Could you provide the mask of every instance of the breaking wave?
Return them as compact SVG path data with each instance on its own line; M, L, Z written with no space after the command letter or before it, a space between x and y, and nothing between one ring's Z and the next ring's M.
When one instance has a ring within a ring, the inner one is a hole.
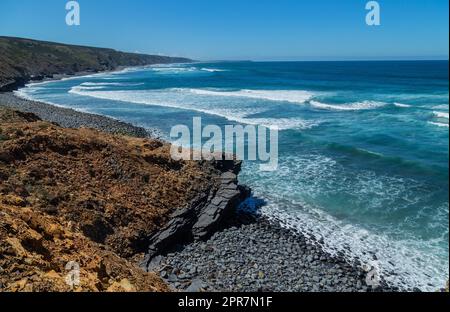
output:
M311 101L310 104L313 107L319 109L339 111L350 111L367 110L374 109L385 106L387 104L383 102L369 101L365 101L346 104L327 104L316 101Z
M297 129L307 129L316 126L320 122L298 118L253 118L250 116L266 111L267 107L257 107L247 108L243 105L225 105L222 98L215 101L203 100L197 95L209 95L211 91L205 92L192 89L174 89L152 90L128 91L106 91L89 89L85 86L77 86L70 89L69 93L103 99L141 104L153 105L195 111L225 118L228 120L246 124L259 125L267 127L276 127L280 130ZM271 97L268 93L244 93L251 94L251 98L267 98ZM305 94L299 92L296 97L299 102L301 96L305 100ZM216 96L218 92L213 92L212 95Z

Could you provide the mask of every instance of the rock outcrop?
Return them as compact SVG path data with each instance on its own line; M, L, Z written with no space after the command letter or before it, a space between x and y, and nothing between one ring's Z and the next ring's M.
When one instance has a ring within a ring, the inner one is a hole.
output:
M251 190L244 186L238 185L237 175L241 169L241 162L223 160L215 163L220 165L221 173L217 187L210 189L207 193L203 193L190 203L190 205L182 209L177 210L171 215L169 223L159 232L152 237L150 241L150 246L141 267L151 271L158 261L157 256L171 248L176 244L184 243L194 240L203 240L207 239L220 228L223 220L232 215L238 205L250 196Z
M236 176L240 169L240 163L233 161L202 162L190 161L174 161L170 156L170 146L158 140L137 138L107 134L91 129L64 129L55 124L42 121L32 114L0 109L0 291L68 291L73 289L66 283L67 264L74 261L80 265L80 284L73 291L165 291L169 289L158 276L142 271L137 265L147 251L148 259L185 240L206 238L249 192L238 185Z

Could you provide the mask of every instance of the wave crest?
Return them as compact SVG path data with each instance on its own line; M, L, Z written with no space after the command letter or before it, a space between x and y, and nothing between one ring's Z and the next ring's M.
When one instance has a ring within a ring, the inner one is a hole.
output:
M186 90L197 95L210 96L232 97L236 97L257 99L286 102L297 103L302 104L306 102L312 98L315 94L311 92L307 91L299 90L256 90L244 89L236 91L223 91L219 90L197 89L176 89L181 91Z
M279 130L298 129L309 129L319 124L319 122L300 118L253 118L249 116L259 113L264 112L266 108L246 108L239 105L235 107L226 107L223 101L211 104L210 101L202 101L196 96L189 97L191 93L189 89L174 89L152 90L130 91L111 91L92 89L97 87L72 87L69 93L102 99L165 107L195 111L224 118L228 120L244 124L259 125L267 127L278 127Z
M386 105L387 104L383 102L369 101L365 101L346 104L329 104L323 103L316 101L311 101L310 104L313 107L319 109L339 111L350 111L367 110L374 109L382 107Z
M448 121L449 117L449 113L447 112L443 112L435 111L433 112L434 116L436 116L438 118L447 119Z

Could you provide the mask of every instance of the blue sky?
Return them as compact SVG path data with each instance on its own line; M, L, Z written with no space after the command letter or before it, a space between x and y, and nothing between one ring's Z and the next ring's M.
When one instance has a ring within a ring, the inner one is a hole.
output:
M81 8L81 26L70 27L65 24L65 0L0 0L0 35L15 36L85 45L109 47L125 51L183 56L204 60L228 59L279 60L334 60L357 59L448 59L449 31L448 0L379 0L381 7L381 26L370 27L365 24L366 0L171 0L79 0Z

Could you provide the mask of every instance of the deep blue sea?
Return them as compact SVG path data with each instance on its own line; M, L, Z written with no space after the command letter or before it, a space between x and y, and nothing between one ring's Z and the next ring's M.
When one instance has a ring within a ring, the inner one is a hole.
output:
M239 181L252 187L255 196L266 203L260 210L263 214L307 235L322 239L324 248L333 254L339 252L350 259L358 258L365 262L375 262L382 274L391 283L433 291L445 285L449 268L449 84L448 61L386 62L220 62L154 66L31 85L19 91L22 96L80 110L109 116L149 128L157 128L167 140L172 126L179 124L191 125L193 116L202 116L204 124L228 125L238 123L279 127L279 169L274 172L260 172L256 162L246 161Z

